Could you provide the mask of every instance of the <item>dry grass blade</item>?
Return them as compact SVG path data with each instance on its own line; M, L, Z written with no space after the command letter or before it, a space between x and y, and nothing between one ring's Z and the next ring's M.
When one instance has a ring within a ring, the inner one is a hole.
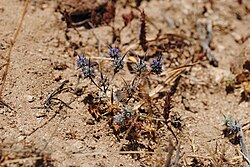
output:
M102 151L98 151L94 152L85 152L79 153L81 152L77 153L74 153L74 155L79 156L89 156L102 155L107 156L109 154L156 154L156 152L144 151L122 151L112 152L112 151L110 152L106 151L108 152Z
M239 135L240 137L240 142L241 152L243 157L247 163L247 167L250 167L249 153L247 148L245 139L243 131L241 125L240 127Z
M9 68L10 63L11 53L17 38L22 26L27 10L30 0L26 0L25 3L25 4L22 14L21 18L16 31L15 32L13 36L13 39L11 40L9 49L6 54L7 63L5 69L4 74L3 72L2 85L0 89L0 100L2 100L2 96L6 80Z
M159 85L149 93L149 96L152 97L162 90L165 86L166 85L173 81L181 75L186 69L186 67L189 67L194 65L186 65L179 67L170 71L169 71L162 73L166 75L166 79L164 81L165 85Z
M213 158L209 156L205 156L195 155L187 155L187 157L192 158L196 158L208 160L212 160Z

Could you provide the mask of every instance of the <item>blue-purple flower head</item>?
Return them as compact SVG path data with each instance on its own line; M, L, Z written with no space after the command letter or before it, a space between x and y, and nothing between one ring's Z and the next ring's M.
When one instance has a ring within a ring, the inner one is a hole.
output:
M83 56L79 56L79 58L78 58L76 63L78 68L83 68L83 67L88 65L88 60Z
M88 60L83 56L79 56L79 58L78 58L76 63L78 68L83 70L82 71L82 72L84 76L84 78L93 77L91 78L95 77L94 67L93 69L92 65L91 67L90 60Z
M150 64L151 70L153 72L156 74L160 74L162 71L162 64L161 57L157 57L159 58L153 60Z
M109 55L110 57L115 59L116 58L120 57L121 53L120 55L120 50L116 47L112 48L114 47L110 47Z

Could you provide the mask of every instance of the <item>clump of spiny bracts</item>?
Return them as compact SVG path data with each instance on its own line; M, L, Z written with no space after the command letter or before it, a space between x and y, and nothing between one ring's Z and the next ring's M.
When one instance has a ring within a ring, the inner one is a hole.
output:
M229 138L229 141L234 144L238 144L239 142L239 133L241 129L241 126L233 117L229 116L225 116L224 121L225 129L223 131L224 136Z
M134 69L137 75L139 76L144 72L146 72L147 68L145 63L143 59L139 59L137 63L135 64Z

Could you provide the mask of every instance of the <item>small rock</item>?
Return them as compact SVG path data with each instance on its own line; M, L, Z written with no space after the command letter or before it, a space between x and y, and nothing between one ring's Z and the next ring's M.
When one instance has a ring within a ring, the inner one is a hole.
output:
M54 80L58 82L59 81L63 78L62 77L61 75L56 75L54 79Z
M44 11L44 9L48 8L48 4L44 3L44 5L43 3L41 7Z
M218 52L220 53L224 51L225 49L226 48L222 45L218 44L217 47Z
M210 74L213 78L216 83L218 83L218 84L223 82L227 77L232 75L230 71L228 70L221 69L217 68L211 68L210 73Z
M29 95L26 96L27 101L31 103L32 102L36 99L34 98L36 97Z
M22 141L25 139L25 136L19 135L21 136L17 137L17 142L21 142Z
M231 34L234 39L237 43L241 42L242 38L243 37L239 34L235 32L232 32Z

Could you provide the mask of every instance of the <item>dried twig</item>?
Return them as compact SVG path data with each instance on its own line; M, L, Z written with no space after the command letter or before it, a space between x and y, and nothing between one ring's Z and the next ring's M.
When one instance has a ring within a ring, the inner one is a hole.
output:
M171 164L171 160L173 153L175 149L173 143L171 139L169 139L169 144L167 152L168 152L167 156L166 165L164 166L169 167Z
M157 152L141 151L120 151L110 152L106 151L108 152L102 151L97 151L95 152L79 152L73 153L73 155L84 156L91 156L100 155L104 155L106 156L108 154L116 154L114 153L121 154L157 154Z
M6 103L2 100L0 98L0 105L4 106L13 111L13 108L12 108Z
M240 139L240 144L242 155L245 160L247 163L247 167L250 167L249 154L246 144L246 143L243 131L241 125L240 127L239 135Z
M241 154L246 161L247 163L247 167L249 167L250 162L249 157L247 157L244 153L240 151Z
M210 22L206 23L206 28L204 28L204 26L201 21L197 21L197 30L201 40L201 43L202 51L206 53L207 58L210 64L214 66L214 67L218 67L218 62L214 56L211 52L210 44L212 40L212 23Z
M178 165L178 162L180 158L180 142L177 147L176 154L176 158L174 164L175 167L179 166Z
M48 120L41 125L32 130L32 132L31 132L23 138L20 142L25 141L23 140L27 140L25 139L33 134L39 129L43 127L48 124L51 120L55 118L58 113L59 112L55 112Z
M13 48L16 41L18 35L21 29L23 22L25 16L27 11L30 0L26 0L25 3L25 4L22 14L21 18L16 31L15 32L13 36L13 39L11 40L9 49L6 54L6 56L5 56L7 61L4 73L3 72L2 84L0 90L0 100L2 104L2 96L6 80L9 69L11 54Z
M225 118L226 131L225 129L224 132L227 135L235 135L235 138L239 140L239 144L241 149L242 155L244 159L247 163L247 167L250 167L249 154L246 144L245 138L244 135L241 124L232 117L228 116L230 117L224 116Z
M50 94L49 95L46 100L44 104L44 106L47 112L49 112L51 108L52 100L56 100L60 102L65 106L71 109L72 109L71 107L60 99L53 97L56 95L60 93L64 90L66 90L62 88L66 85L65 84L69 82L70 81L67 80L63 81L61 85L57 88Z

